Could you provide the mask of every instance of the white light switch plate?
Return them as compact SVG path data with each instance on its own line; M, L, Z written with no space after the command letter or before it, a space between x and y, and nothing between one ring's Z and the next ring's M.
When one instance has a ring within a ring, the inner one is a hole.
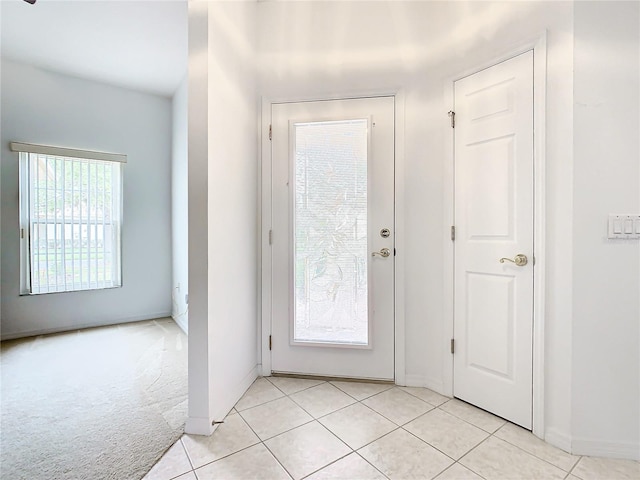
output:
M609 214L608 221L608 239L640 239L640 214Z

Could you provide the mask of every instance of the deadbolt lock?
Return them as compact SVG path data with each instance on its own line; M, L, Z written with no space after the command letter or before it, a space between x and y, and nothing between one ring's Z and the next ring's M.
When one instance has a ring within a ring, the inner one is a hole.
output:
M384 228L380 230L380 236L383 238L388 238L390 235L390 231L388 228Z

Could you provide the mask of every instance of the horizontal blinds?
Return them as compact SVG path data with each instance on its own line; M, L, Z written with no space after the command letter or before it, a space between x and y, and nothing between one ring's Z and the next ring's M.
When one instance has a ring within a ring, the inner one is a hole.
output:
M123 154L90 151L84 150L56 147L15 142L11 142L10 147L11 151L46 155L56 157L66 157L86 159L125 163L127 162L127 155Z

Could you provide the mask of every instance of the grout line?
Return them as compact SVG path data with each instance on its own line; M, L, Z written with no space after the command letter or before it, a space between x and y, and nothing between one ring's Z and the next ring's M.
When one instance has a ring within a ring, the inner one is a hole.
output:
M372 407L362 402L359 402L363 405L384 418L393 423L399 427L402 427L431 411L435 409L433 408L432 408L414 418L413 418L408 421L403 423L399 423L386 416L380 412L379 412ZM428 402L422 402L432 407L432 405L427 403Z
M271 379L272 378L284 378L297 379L293 377L278 377L268 376L266 377L258 377L260 378L264 378L268 380L272 385L280 391L286 396L288 396L319 386L323 384L324 383L329 383L329 382L322 380L324 381L319 381L320 383L314 385L310 385L303 388L294 392L289 393L289 394L285 392L274 383ZM298 379L301 380L307 380L309 379Z
M198 469L202 468L218 461L229 457L237 453L241 452L257 445L263 443L260 438L242 416L238 413L239 417L244 423L252 432L258 440L257 442L235 451L216 459L199 466L199 467L193 469L194 473ZM215 434L215 430L212 435L213 436ZM188 452L187 455L188 457Z
M279 392L283 394L278 397L259 403L250 407L244 408L242 411L257 407L273 401L287 396L287 395L270 382L267 380L268 383L275 388ZM258 377L251 385L243 395L236 403L233 408L239 413L241 411L236 408L238 404L244 397L244 396L258 380L266 377Z
M191 471L195 470L192 460L186 447L182 439L183 438L185 434L183 433L179 440L182 446L186 456L191 466Z
M505 423L498 427L495 431L491 432L475 424L470 421L459 416L454 413L441 408L444 405L450 401L448 401L435 408L441 409L441 411L461 420L476 428L481 430L490 435L492 435L499 430L505 425L509 422L499 417L495 417L494 415L479 409L482 412L487 413L491 415L500 420L503 420ZM476 408L476 407L471 405L471 407ZM453 400L455 399L450 399Z
M311 420L305 422L301 424L269 437L264 439L261 438L247 420L243 417L241 413L239 412L240 417L256 436L261 443L265 443L266 441L288 432L302 426L310 423L316 421L311 415Z
M534 453L529 451L524 448L509 441L493 434L492 434L495 438L517 448L525 453L530 455L537 459L542 461L560 470L569 474L574 469L575 465L568 471L558 466ZM496 434L500 429L495 432ZM567 453L564 450L563 453ZM556 448L556 447L550 446ZM507 422L510 423L512 422ZM571 454L566 454L569 455Z
M428 403L436 408L453 399L453 397L448 397L437 393L425 387L404 387L396 386L396 388L425 402L426 403ZM437 405L434 404L414 394L407 390L402 390L408 388L422 388L426 390L428 390L436 395L438 395L445 399L445 400Z
M486 480L486 477L483 476L476 472L472 470L468 467L464 465L457 461L456 462L454 465L457 464L461 466L463 468L470 471L471 472L479 477L480 479L485 480ZM453 467L453 465L449 467L449 468Z
M245 411L249 410L266 405L266 404L274 402L278 400L280 400L287 397L288 396L283 394L283 396L277 397L258 404L250 407L245 408L241 410L235 410L239 413L245 412ZM235 405L233 408L235 409Z
M569 475L573 475L580 479L583 477L578 477L580 476L574 474L573 472L582 459L586 456L582 455L577 457L579 458L578 459L570 470L569 473Z
M468 455L473 451L479 447L484 443L490 438L494 435L490 434L484 439L462 456L456 461L459 463L464 466L468 469L472 471L471 468L461 463L460 460L461 460ZM474 473L476 473L477 474L478 473L474 471Z
M319 416L317 417L307 410L293 398L290 397L292 396L288 396L292 402L293 402L306 413L316 420L323 418L336 412L353 405L359 401L356 400L348 405L341 407L340 407L336 410L330 412Z
M330 463L319 468L313 471L301 478L301 480L303 480L328 467L346 458L346 457L355 453L352 449L351 452L348 453L335 460ZM339 439L342 443L344 443L343 441Z
M353 395L342 389L339 385L336 385L332 382L338 382L336 381L331 381L327 383L329 383L336 388L337 388L342 392L351 397L358 402L362 402L362 401L373 397L397 387L394 385L388 385L389 388L384 389L379 392L369 395L363 398L357 398ZM364 382L343 382L348 383L355 384L362 383ZM384 386L387 384L375 384Z
M455 463L458 461L450 455L441 450L435 446L426 441L409 431L401 427L400 427L403 431L409 434L427 445L432 448L441 453L450 459ZM442 473L441 471L438 475Z
M386 478L389 479L389 477L385 474L378 468L361 455L358 451L353 452L357 455L368 464L371 466Z
M261 442L261 445L262 444L281 467L285 472L291 479L295 479L291 472L286 468L274 453L266 444L265 442Z
M363 445L356 450L353 450L357 453L362 449L383 438L387 436L396 431L401 429L402 428L396 425L392 430L372 440L364 445Z

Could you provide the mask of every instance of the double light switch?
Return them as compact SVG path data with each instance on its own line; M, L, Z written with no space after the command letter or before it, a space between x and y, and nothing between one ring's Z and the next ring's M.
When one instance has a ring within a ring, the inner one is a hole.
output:
M640 215L634 214L610 214L608 220L608 239L640 239Z

